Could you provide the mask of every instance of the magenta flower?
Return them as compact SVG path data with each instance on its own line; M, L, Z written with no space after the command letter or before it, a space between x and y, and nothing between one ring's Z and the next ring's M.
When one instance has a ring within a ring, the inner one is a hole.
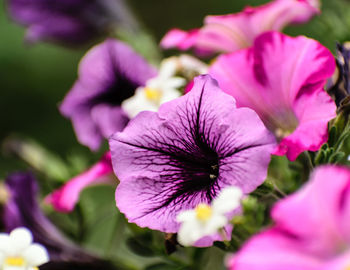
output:
M128 121L128 118L120 106L121 102L133 95L136 88L144 85L147 80L156 75L156 71L139 55L134 52L130 47L123 43L112 39L109 39L104 42L92 48L85 56L82 60L79 67L79 77L71 90L65 98L60 108L61 113L72 121L79 142L96 151L104 138L108 138L112 133L122 130Z
M121 212L125 214L129 221L137 224L141 227L145 227L170 233L178 232L179 225L176 221L176 216L181 211L194 208L200 203L210 203L223 188L234 185L240 187L244 193L249 193L264 181L270 159L270 153L274 145L274 138L265 127L255 112L248 108L236 108L234 99L220 90L214 80L208 75L196 77L192 91L181 97L162 105L157 113L146 111L140 113L134 118L130 122L123 132L116 133L109 140L114 170L120 181L116 191L116 199L117 205ZM212 243L209 238L207 245Z
M60 188L54 191L46 197L45 201L53 206L56 211L61 212L67 213L73 211L74 208L79 199L81 193L86 187L94 185L102 184L106 184L113 183L115 179L111 177L113 172L111 161L111 157L110 152L105 153L100 161L84 172L73 178Z
M350 168L334 166L324 166L319 168L313 173L309 182L298 192L277 203L272 212L272 217L276 223L274 227L252 238L235 257L230 260L230 270L345 270L350 268L350 233L349 229L350 223Z
M161 45L164 49L173 48L177 48L181 50L187 50L192 48L199 54L207 54L227 52L231 52L251 46L257 36L264 32L274 30L279 31L289 24L294 23L302 23L307 21L316 14L319 13L319 0L276 0L258 7L246 7L241 13L217 16L206 16L203 27L199 29L194 29L187 32L179 29L174 29L168 32L162 40Z
M235 97L238 107L250 107L256 111L269 129L275 133L276 137L280 139L279 147L275 149L274 155L286 155L291 160L295 160L300 153L306 150L315 151L319 149L321 145L327 141L328 135L327 124L329 120L335 117L336 107L333 101L323 89L326 79L331 77L335 69L335 61L330 51L314 40L303 37L292 38L277 32L267 32L256 39L252 48L220 56L208 72L214 77L225 92Z
M7 0L9 12L13 18L19 23L28 27L26 38L29 42L36 42L42 40L63 43L69 45L76 45L85 43L97 37L101 34L109 31L112 25L127 23L134 23L131 15L122 0L76 0L72 1L68 0Z

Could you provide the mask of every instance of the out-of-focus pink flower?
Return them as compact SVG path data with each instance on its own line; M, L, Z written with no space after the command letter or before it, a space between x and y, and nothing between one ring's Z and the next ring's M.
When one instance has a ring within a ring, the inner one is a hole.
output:
M99 162L98 162L86 171L68 181L65 185L58 189L53 192L46 197L45 201L53 206L55 210L59 212L63 212L67 213L72 211L79 199L80 194L84 188L89 186L98 184L109 183L114 180L111 176L113 171L111 161L111 156L110 152L105 153Z
M345 270L350 268L350 168L334 166L324 166L317 169L313 174L310 181L298 192L279 202L272 211L272 217L276 223L274 227L252 238L235 257L229 260L229 270L236 270Z
M280 143L273 153L277 155L286 155L291 160L295 160L300 153L306 150L317 151L323 143L327 141L328 135L327 122L335 117L336 107L333 101L323 88L327 78L331 77L335 69L335 61L330 51L319 43L303 36L292 38L278 32L268 32L261 35L256 39L252 48L242 50L229 54L221 55L209 70L209 74L213 76L219 83L220 87L235 98L239 107L250 107L256 111L269 129L274 132Z
M173 48L177 48L181 50L186 50L193 48L197 54L202 55L220 52L231 52L248 47L252 44L257 36L264 32L273 30L280 31L288 24L303 23L307 21L316 14L320 12L319 7L319 0L276 0L258 7L247 7L240 13L216 16L206 16L203 27L199 29L193 29L187 32L179 29L173 29L169 31L161 41L161 46L166 49Z
M181 50L187 50L194 46L198 38L200 31L199 29L194 29L187 31L187 32L180 29L171 29L163 39L161 42L161 46L164 48L169 48L176 47Z

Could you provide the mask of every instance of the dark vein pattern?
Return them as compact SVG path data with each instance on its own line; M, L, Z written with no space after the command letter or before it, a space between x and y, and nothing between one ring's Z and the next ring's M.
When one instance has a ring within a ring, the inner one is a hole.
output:
M266 132L266 138L257 140L248 144L244 139L240 139L240 127L236 130L223 121L227 115L234 113L236 109L233 99L222 92L208 75L196 79L196 87L187 95L177 100L164 105L160 110L158 115L151 113L152 117L148 117L149 123L143 126L137 133L133 133L132 129L137 128L137 116L126 130L111 138L110 142L113 160L117 174L122 184L118 189L128 182L128 171L119 172L118 161L123 162L128 159L129 167L122 170L129 170L130 175L137 171L136 181L131 181L137 186L143 187L137 191L138 203L142 209L133 219L142 219L151 216L159 220L163 219L172 220L177 212L196 205L200 202L211 202L223 187L234 184L232 180L225 177L231 173L235 163L243 162L247 159L242 153L264 148L273 141ZM224 108L214 108L221 103ZM154 126L153 121L154 117L158 123ZM131 186L130 193L136 188ZM237 171L246 169L237 167ZM215 102L214 97L218 98ZM262 128L258 126L258 130Z

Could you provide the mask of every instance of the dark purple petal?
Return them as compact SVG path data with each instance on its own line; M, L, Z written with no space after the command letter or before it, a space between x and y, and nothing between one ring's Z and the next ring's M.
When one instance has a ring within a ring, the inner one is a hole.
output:
M133 19L129 12L126 8L122 0L77 0L73 1L61 0L8 0L8 8L11 15L18 22L28 27L27 36L27 41L34 42L42 40L63 43L69 45L75 45L82 44L91 40L103 33L108 31L112 25L120 23L130 24L134 24Z
M68 118L72 120L75 131L79 141L93 150L97 150L102 142L103 138L107 138L115 132L123 129L128 121L128 118L120 106L122 101L132 96L136 88L145 84L145 82L156 74L155 70L139 55L133 51L130 47L123 43L112 39L109 39L104 42L92 48L83 58L79 67L79 78L65 98L60 108L61 113Z
M18 227L26 227L32 232L35 242L40 243L48 249L50 256L50 260L56 262L63 261L79 263L80 262L92 262L97 259L80 248L66 238L45 216L41 210L36 199L38 191L38 186L34 177L31 173L18 172L8 176L5 183L10 193L10 198L4 208L4 214L3 218L6 230L9 232Z

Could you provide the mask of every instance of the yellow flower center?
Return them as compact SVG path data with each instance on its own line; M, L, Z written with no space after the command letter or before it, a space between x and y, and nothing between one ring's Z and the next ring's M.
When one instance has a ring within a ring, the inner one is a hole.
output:
M212 215L212 209L210 205L202 203L204 204L199 204L195 209L197 219L204 222L209 220Z
M146 87L144 90L146 98L150 100L158 103L158 101L159 103L162 96L162 94L160 90L152 88Z
M5 264L9 266L13 266L17 267L24 266L25 264L25 260L21 257L8 257L7 259L6 257Z

